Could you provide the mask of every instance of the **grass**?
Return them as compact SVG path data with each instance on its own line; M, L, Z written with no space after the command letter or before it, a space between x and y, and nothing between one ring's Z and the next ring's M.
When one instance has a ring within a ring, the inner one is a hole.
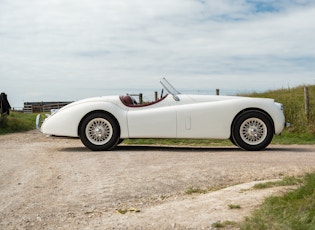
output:
M315 173L305 175L302 180L303 184L297 189L286 194L282 196L274 196L267 198L260 208L255 211L251 216L246 218L246 219L241 225L241 229L246 230L256 229L260 230L267 229L275 229L273 230L282 229L315 229Z
M281 144L285 145L296 144L315 144L315 135L314 133L306 132L295 132L285 130L282 134L278 136L274 136L272 143L273 144Z
M192 187L189 188L184 192L189 195L196 194L204 194L215 191L228 187L225 185L216 185L218 186L211 187L204 189Z
M28 131L34 129L35 129L35 123L36 115L38 114L28 114L17 112L11 112L10 115L2 115L0 118L0 134L4 134L18 132Z
M189 195L194 194L205 194L209 191L207 190L196 188L192 188L192 187L190 188L184 192Z
M315 132L315 85L308 85L309 93L309 105L310 103L309 112L309 117L307 117L305 112L304 93L304 86L300 86L295 88L290 88L271 91L266 92L262 93L253 93L242 96L256 97L267 98L272 98L276 101L282 103L284 106L284 113L287 121L291 122L291 126L288 130L289 133L302 134L313 134L313 139Z
M230 204L227 206L231 209L241 209L241 206L239 205L234 204Z
M214 228L218 228L218 229L222 228L226 229L227 227L227 229L235 227L239 226L238 225L236 222L232 221L222 221L224 222L219 221L212 224L213 229Z
M303 182L302 179L293 177L284 177L282 180L270 182L260 183L253 186L254 189L264 189L274 187L283 186L287 186L298 185L302 183Z
M142 145L140 144L149 145L160 145L179 146L227 146L231 145L232 146L231 142L228 140L218 140L210 139L212 140L206 139L128 139L123 142L126 144Z
M267 230L272 229L276 230L289 229L315 229L315 173L313 174L308 174L302 178L290 177L285 177L281 180L272 182L260 183L253 186L253 189L265 189L273 187L299 185L299 188L286 194L283 196L273 196L266 199L262 206L249 217L247 217L243 223L239 223L231 221L218 221L211 225L216 229L224 228L225 229L234 228L246 230ZM204 194L214 189L206 189L190 188L184 193L189 194ZM243 208L240 205L236 204L228 204L228 209L238 210Z

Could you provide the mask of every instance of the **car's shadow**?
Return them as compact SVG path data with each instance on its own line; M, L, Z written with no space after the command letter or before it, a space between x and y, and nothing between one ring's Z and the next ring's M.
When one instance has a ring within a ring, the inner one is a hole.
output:
M168 146L159 146L131 145L121 145L123 146L118 146L111 150L109 151L114 152L128 152L132 151L139 152L157 152L157 151L161 152L165 151L166 152L197 152L218 151L229 151L233 152L238 151L242 151L244 150L234 147L196 147ZM67 147L69 148L65 148L59 149L59 151L66 152L95 152L84 147ZM99 151L102 152L108 152L106 151Z
M185 152L183 151L194 152L203 152L207 151L212 152L247 152L251 153L268 152L312 152L314 151L306 148L293 148L288 145L289 146L278 146L280 147L274 146L268 147L265 149L261 151L247 151L235 146L215 146L211 147L207 146L206 147L182 146L153 146L147 145L149 146L135 145L120 145L122 146L118 146L113 150L126 151L171 151L176 152L180 151Z
M229 151L233 152L238 151L243 151L243 150L236 147L230 146L232 147L218 147L212 146L214 147L207 147L185 146L163 146L141 145L120 145L122 146L118 146L113 150L116 151L157 151L176 152L194 152L221 151Z
M111 150L113 152L117 151L122 152L126 151L126 152L130 151L145 152L155 152L153 151L166 152L246 152L251 153L274 152L313 152L313 150L301 147L295 147L293 148L289 146L273 146L269 147L262 151L246 151L237 147L233 146L225 147L226 146L218 147L215 146L211 147L200 147L178 146L161 146L141 145L120 145ZM59 151L66 152L94 152L84 147L71 147L59 149ZM105 150L101 152L106 152Z

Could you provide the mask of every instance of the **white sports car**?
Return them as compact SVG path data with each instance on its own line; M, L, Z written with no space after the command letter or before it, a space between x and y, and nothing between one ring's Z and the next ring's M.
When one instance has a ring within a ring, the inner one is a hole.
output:
M187 95L179 93L164 77L160 82L168 93L164 97L162 88L161 98L153 102L142 104L137 104L136 100L129 95L121 96L113 96L95 97L74 102L53 113L45 119L40 129L42 133L59 136L79 137L84 145L89 149L99 151L110 150L123 140L129 138L182 138L217 139L229 139L237 146L243 149L252 151L263 150L270 144L274 134L280 134L285 126L285 121L282 104L276 102L272 99L253 98L234 96L196 95Z

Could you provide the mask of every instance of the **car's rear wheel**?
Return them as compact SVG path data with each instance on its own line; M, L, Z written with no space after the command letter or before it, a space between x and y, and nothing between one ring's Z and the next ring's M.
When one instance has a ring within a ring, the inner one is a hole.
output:
M235 144L241 148L246 150L253 151L257 151L265 149L270 143L273 137L274 132L272 123L267 115L259 111L247 111L238 116L233 124L232 129L232 139Z
M95 112L85 117L82 121L79 132L80 134L80 138L83 144L88 148L95 151L100 151L109 150L115 147L118 143L120 134L118 125L116 121L113 117L108 114L99 112Z

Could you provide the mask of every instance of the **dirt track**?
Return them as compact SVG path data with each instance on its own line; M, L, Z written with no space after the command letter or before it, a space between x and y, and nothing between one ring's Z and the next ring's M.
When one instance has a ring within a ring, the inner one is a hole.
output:
M307 172L313 172L315 168L315 146L271 146L264 152L245 152L233 147L223 148L157 147L120 145L112 152L93 152L86 150L78 139L64 139L48 137L35 131L24 133L0 136L0 229L141 229L210 229L213 222L229 220L239 221L257 206L265 196L283 191L284 187L259 191L248 190L254 183L240 185L205 194L188 195L184 192L192 188L206 189L230 186L255 181L280 178L291 175L301 175ZM230 210L228 204L241 205L241 210ZM125 214L121 214L122 211L129 211Z

